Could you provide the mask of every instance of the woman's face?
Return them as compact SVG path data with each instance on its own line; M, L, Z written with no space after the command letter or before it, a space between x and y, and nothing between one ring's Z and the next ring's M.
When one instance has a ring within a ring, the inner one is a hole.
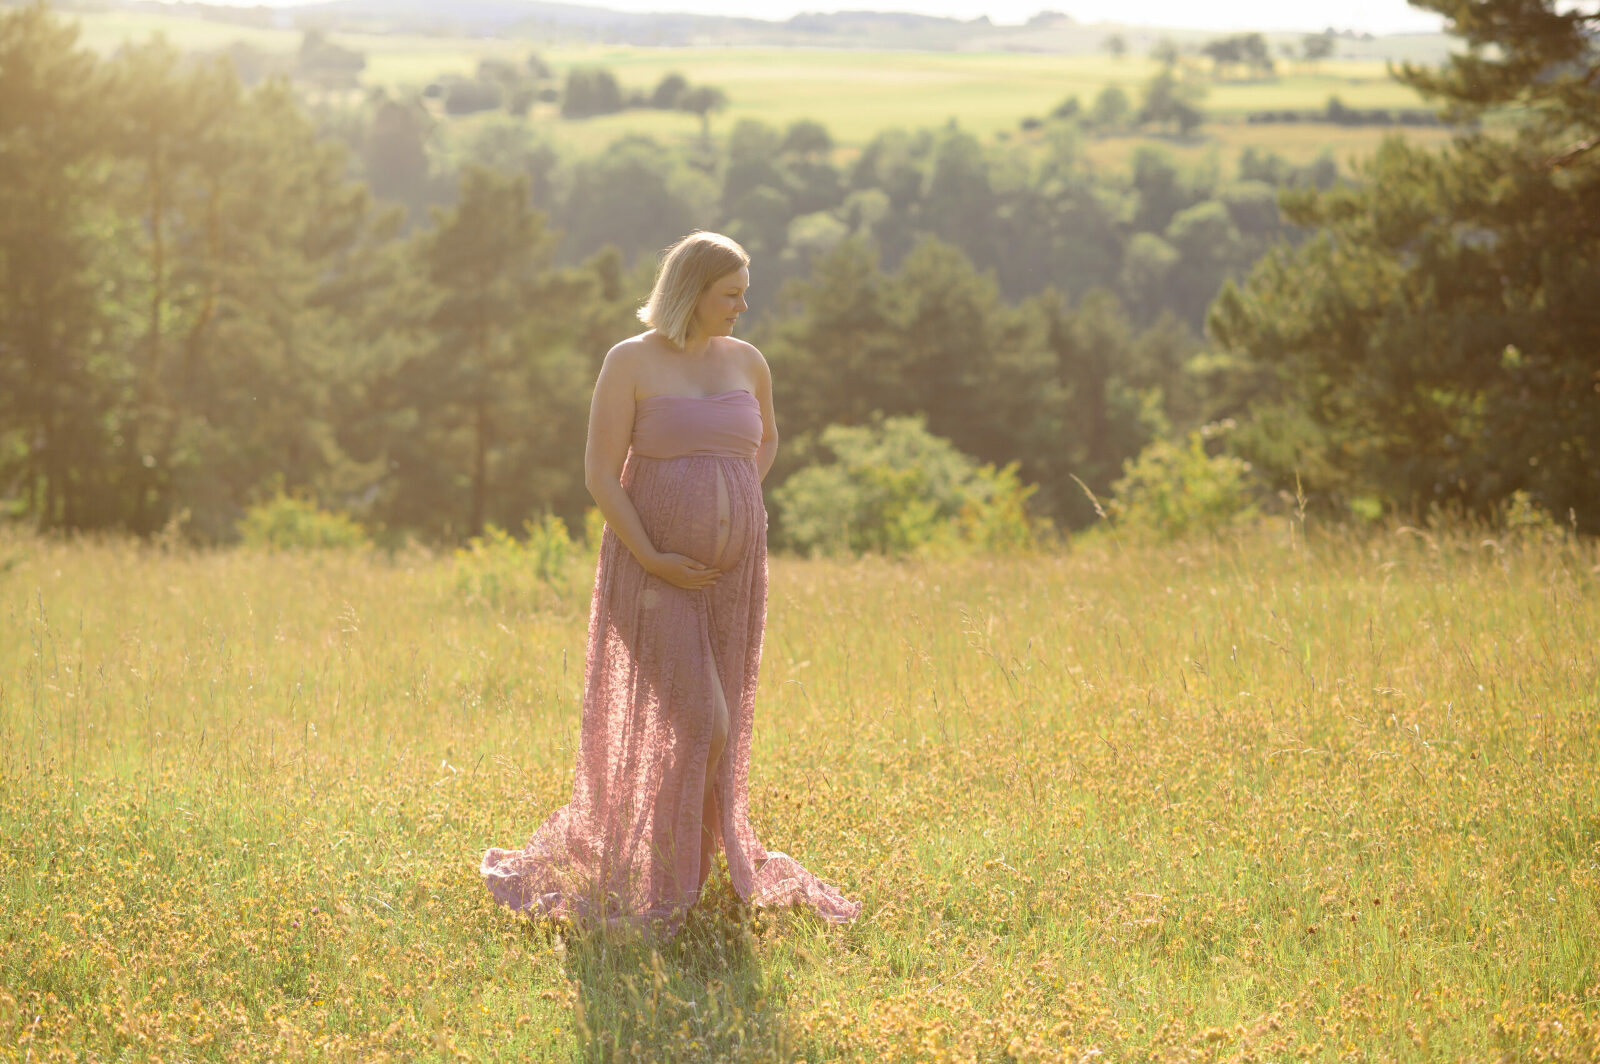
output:
M747 266L715 279L703 292L696 305L693 334L701 336L731 336L738 315L748 309L744 296L749 286L749 272Z

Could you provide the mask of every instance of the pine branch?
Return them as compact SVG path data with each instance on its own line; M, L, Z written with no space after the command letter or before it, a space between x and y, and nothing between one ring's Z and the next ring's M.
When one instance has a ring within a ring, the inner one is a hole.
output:
M1600 134L1583 141L1576 142L1560 153L1549 158L1546 163L1548 169L1562 169L1571 164L1588 152L1600 147Z

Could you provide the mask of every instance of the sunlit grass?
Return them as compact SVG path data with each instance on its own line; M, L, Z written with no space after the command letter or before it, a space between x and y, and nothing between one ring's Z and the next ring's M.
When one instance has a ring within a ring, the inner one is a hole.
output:
M750 801L759 834L866 902L861 920L841 930L790 915L749 918L725 894L671 945L550 932L495 909L475 874L483 847L517 842L567 794L576 735L589 570L581 560L552 588L531 580L493 606L465 595L446 558L167 552L122 542L0 541L0 1045L17 1055L408 1056L659 1059L953 1060L1202 1059L1593 1059L1600 1050L1596 924L1600 884L1600 553L1594 545L1453 533L1310 534L1276 525L1221 542L1146 548L1101 537L1035 558L840 562L775 560Z

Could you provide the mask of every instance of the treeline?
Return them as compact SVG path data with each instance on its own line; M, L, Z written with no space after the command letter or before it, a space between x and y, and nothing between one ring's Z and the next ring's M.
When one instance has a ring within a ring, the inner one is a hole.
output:
M613 113L629 109L677 110L697 114L706 122L710 114L727 106L727 96L720 88L708 85L692 85L684 75L674 72L664 75L649 93L640 90L624 91L614 73L606 67L576 67L569 71L561 97L561 113L564 118L581 118Z
M1544 0L1423 0L1462 34L1466 47L1441 68L1403 67L1397 75L1462 125L1451 145L1431 150L1391 137L1351 182L1317 194L1293 190L1283 198L1287 218L1315 233L1313 240L1266 254L1243 284L1227 283L1210 311L1207 328L1217 354L1208 370L1240 418L1233 445L1280 489L1300 485L1320 499L1358 508L1498 514L1511 499L1530 500L1562 523L1600 532L1600 274L1600 10Z
M1201 54L1211 60L1215 77L1222 80L1241 68L1250 77L1260 78L1271 76L1275 71L1275 63L1264 36L1253 32L1214 39L1202 47Z
M1072 526L1091 517L1079 481L1101 496L1147 444L1231 415L1239 429L1207 440L1249 458L1262 493L1303 486L1334 514L1446 504L1488 512L1518 491L1588 528L1600 517L1600 411L1591 361L1599 328L1594 135L1582 138L1586 46L1567 51L1561 77L1498 81L1500 97L1535 114L1517 139L1478 134L1441 153L1388 143L1359 184L1248 152L1230 174L1140 149L1124 172L1101 173L1082 156L1080 124L1059 118L1029 137L987 146L958 128L888 131L842 162L822 125L738 122L722 139L674 148L635 136L592 156L559 152L517 122L490 123L468 145L439 145L418 102L379 98L369 112L308 112L280 80L244 89L226 61L194 62L155 42L101 61L77 45L71 28L37 6L0 14L0 506L49 527L153 530L180 522L198 539L227 540L247 504L282 487L386 530L449 539L552 512L576 524L588 502L580 470L588 394L601 353L633 330L657 251L695 226L728 230L755 253L756 340L774 364L786 442L773 485L814 459L825 428L914 413L968 456L1000 467L1016 460L1040 513ZM1405 75L1448 100L1476 70ZM1558 47L1542 22L1526 48Z
M841 158L825 125L806 120L781 128L742 118L714 141L671 146L643 136L624 137L601 152L581 155L558 147L534 125L508 120L487 123L466 136L442 128L417 101L384 97L369 111L322 119L324 129L350 146L361 176L380 197L404 204L413 222L425 222L429 209L452 203L461 167L475 164L528 178L533 205L555 220L563 234L558 260L574 264L612 245L631 263L697 227L720 229L741 240L759 260L759 290L775 292L780 281L800 275L815 256L853 235L873 245L891 268L925 237L934 236L959 248L981 270L992 270L1006 299L1021 300L1050 286L1078 298L1094 286L1113 290L1142 325L1169 311L1199 334L1206 306L1225 278L1238 276L1274 242L1295 237L1278 213L1277 194L1285 186L1331 187L1339 171L1330 156L1300 167L1269 153L1246 151L1233 166L1183 166L1157 146L1140 146L1125 168L1109 172L1093 165L1084 148L1098 114L1066 112L1005 143L986 144L960 127L885 130L848 160Z
M602 250L565 262L527 169L465 166L453 201L413 226L349 175L349 155L317 130L283 82L243 89L225 62L192 63L157 41L100 61L74 43L72 28L35 6L0 18L0 71L5 72L0 191L0 496L11 511L51 527L155 530L177 520L200 539L227 540L248 503L280 488L305 493L374 527L451 539L548 511L577 522L588 502L580 468L588 395L602 352L638 327L632 313L648 287L653 251L708 218L671 206L691 172L667 149L639 139L584 160L560 210ZM736 129L717 174L724 198L801 209L818 231L797 249L785 224L764 235L749 213L730 226L758 253L757 274L777 305L757 335L778 370L791 471L824 426L915 411L974 458L1003 464L1020 454L1045 506L1072 515L1071 474L1103 489L1125 459L1165 426L1180 398L1163 387L1194 349L1191 333L1170 314L1141 329L1112 293L1050 289L1013 301L955 245L919 225L921 203L956 204L967 185L951 185L975 142L956 131L882 138L860 172L932 185L901 206L879 189L849 201L859 232L824 209L846 193L820 127L798 125L783 135L752 123ZM765 264L785 265L803 280L776 292ZM1002 245L969 217L957 219L997 254ZM1146 197L1147 210L1179 212L1185 193L1159 203Z
M1389 126L1399 125L1418 126L1437 126L1442 124L1440 117L1432 111L1414 108L1387 109L1383 108L1365 109L1349 107L1336 95L1330 97L1322 110L1303 110L1287 109L1251 111L1245 117L1250 124L1277 123L1324 123L1349 127L1370 125Z
M530 52L520 63L500 58L481 58L472 75L446 74L428 83L419 93L420 100L436 101L445 115L456 117L500 110L515 118L526 118L536 103L557 104L562 118L579 119L637 109L683 111L705 117L727 105L726 93L712 85L692 85L682 73L666 73L650 91L625 89L613 71L603 66L581 66L570 69L559 86L552 67L536 52ZM239 41L221 51L247 88L274 77L288 77L307 90L359 91L366 60L365 53L335 43L322 28L304 30L299 49L293 55L279 55ZM325 111L329 101L322 99L318 101Z
M1093 505L1082 485L1104 496L1128 459L1176 424L1193 424L1202 414L1203 397L1183 372L1197 347L1184 325L1168 315L1141 329L1112 292L1094 288L1075 302L1052 288L1015 303L1006 302L992 276L978 271L958 248L930 236L916 245L893 271L885 272L867 242L852 237L817 259L809 275L785 287L779 305L754 338L780 375L786 442L774 470L776 483L819 458L813 444L830 425L872 425L880 416L923 415L928 431L954 444L962 453L998 467L1016 461L1022 480L1040 488L1033 501L1042 513L1073 527L1093 520Z
M1086 110L1076 95L1065 98L1050 112L1051 119L1072 122L1078 130L1095 135L1137 132L1166 128L1181 136L1193 134L1205 119L1200 105L1205 95L1205 88L1196 82L1179 78L1175 63L1167 63L1141 87L1137 107L1127 91L1117 84L1104 85ZM1031 115L1021 123L1022 129L1030 131L1042 128L1046 123Z
M1122 170L1099 168L1085 147L1096 136L1155 130L1189 134L1201 123L1204 87L1181 75L1175 51L1133 96L1109 85L1087 107L1071 96L1046 117L1022 118L1020 135L988 145L960 127L885 130L848 161L840 156L825 125L806 119L781 128L742 118L717 139L675 146L635 135L589 155L561 147L537 122L513 115L468 126L438 118L426 101L443 96L449 113L454 82L435 82L418 97L378 93L355 108L318 104L318 128L346 143L359 163L357 172L380 198L404 204L413 224L453 202L461 168L474 164L527 176L533 200L563 231L558 260L571 265L613 245L631 262L699 226L735 235L761 259L761 283L770 291L801 272L814 255L853 235L876 247L891 268L924 236L955 244L978 268L994 271L1006 298L1017 301L1052 286L1077 298L1094 286L1113 290L1142 325L1169 311L1200 333L1206 306L1224 279L1239 276L1275 241L1297 238L1276 210L1278 190L1287 186L1331 187L1339 171L1331 154L1297 167L1270 153L1247 151L1227 168L1218 161L1185 167L1156 145L1141 146ZM533 76L571 118L630 108L684 109L708 121L726 102L720 91L669 72L651 90L626 90L609 69L574 67L557 93L547 65L534 54L519 70L482 69L470 86L500 85L479 102L487 108Z

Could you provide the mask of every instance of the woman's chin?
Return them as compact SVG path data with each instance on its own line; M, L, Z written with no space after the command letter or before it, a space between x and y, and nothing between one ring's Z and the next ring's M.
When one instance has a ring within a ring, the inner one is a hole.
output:
M736 322L723 322L709 328L692 330L689 336L717 337L730 337L733 333Z

